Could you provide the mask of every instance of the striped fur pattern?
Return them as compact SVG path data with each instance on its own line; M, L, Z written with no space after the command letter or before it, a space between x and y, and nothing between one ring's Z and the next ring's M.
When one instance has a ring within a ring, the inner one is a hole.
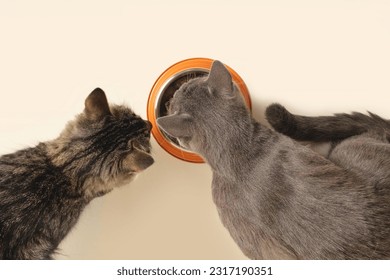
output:
M69 123L57 139L39 144L35 147L25 149L0 157L0 259L51 259L59 244L76 223L84 207L94 198L105 194L117 187L128 183L140 172L148 167L154 162L150 154L150 136L151 124L138 116L130 109L125 106L109 105L104 92L97 87L86 99L84 111Z

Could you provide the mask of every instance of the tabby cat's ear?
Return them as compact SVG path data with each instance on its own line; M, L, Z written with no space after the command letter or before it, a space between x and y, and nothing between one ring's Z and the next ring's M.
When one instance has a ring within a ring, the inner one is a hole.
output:
M187 114L173 114L175 115L166 116L158 118L157 121L158 126L165 132L171 136L176 138L185 137L191 137L192 135L191 131L192 117Z
M85 113L89 119L94 120L99 120L105 117L106 116L111 114L106 96L103 90L99 88L96 88L96 89L92 91L86 99L85 102Z
M207 81L208 81L208 84L212 91L213 91L230 94L233 92L233 84L231 75L227 68L219 61L215 60L212 65Z

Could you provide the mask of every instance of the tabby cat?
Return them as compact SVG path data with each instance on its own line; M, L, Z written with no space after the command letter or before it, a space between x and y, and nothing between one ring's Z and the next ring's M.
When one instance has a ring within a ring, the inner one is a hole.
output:
M277 131L270 130L253 119L243 100L238 88L232 81L231 75L221 62L214 61L208 77L194 79L183 85L175 94L170 103L168 116L157 119L159 127L173 137L178 138L181 145L203 156L213 170L212 195L222 222L245 255L253 259L390 259L390 122L372 114L368 116L356 113L314 118L292 115L280 105L274 104L267 109L267 118ZM326 158L291 138L298 140L321 141L331 141L334 145Z
M84 207L93 199L109 192L115 187L126 184L137 174L148 167L154 162L150 154L150 136L151 124L137 116L128 107L113 105L109 106L105 94L101 89L97 88L85 99L85 110L69 123L57 139L40 143L35 147L22 150L0 157L0 259L51 259L59 244L76 223Z

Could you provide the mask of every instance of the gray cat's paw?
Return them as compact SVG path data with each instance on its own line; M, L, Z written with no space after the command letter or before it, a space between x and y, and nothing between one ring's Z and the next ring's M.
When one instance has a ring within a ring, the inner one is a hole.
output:
M282 105L275 103L267 107L265 114L266 114L266 118L267 120L276 131L283 133L287 133L291 128L291 127L295 122L294 120L294 116L287 111Z

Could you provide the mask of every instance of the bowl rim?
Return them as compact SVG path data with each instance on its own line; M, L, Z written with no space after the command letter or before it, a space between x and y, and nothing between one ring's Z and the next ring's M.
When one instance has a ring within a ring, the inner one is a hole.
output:
M214 60L209 58L190 58L178 62L167 68L156 80L152 87L148 98L147 107L147 117L153 126L151 131L156 141L163 149L176 158L189 162L196 163L205 163L202 157L195 153L181 149L176 145L167 140L159 128L156 121L157 117L156 111L160 101L160 97L162 90L166 88L173 80L177 76L181 74L192 70L209 72ZM233 80L240 90L249 109L251 110L252 105L249 92L243 80L232 68L227 65L225 65L232 76Z

